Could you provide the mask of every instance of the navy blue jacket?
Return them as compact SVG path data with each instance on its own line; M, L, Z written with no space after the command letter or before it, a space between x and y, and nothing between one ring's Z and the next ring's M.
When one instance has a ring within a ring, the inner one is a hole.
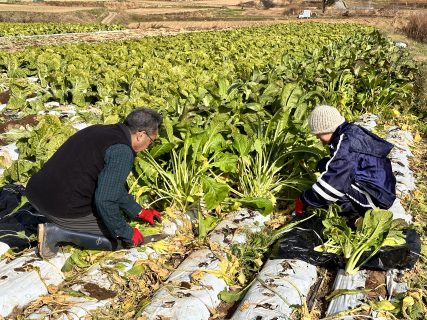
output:
M350 189L352 184L369 194L377 207L388 209L393 203L396 197L395 190L396 180L392 171L391 163L387 156L393 147L392 144L384 140L367 130L361 127L351 123L345 122L336 129L331 138L330 147L331 157L324 166L323 171L315 184L309 189L302 193L301 199L305 205L316 207L323 207L331 203L336 202L343 198Z

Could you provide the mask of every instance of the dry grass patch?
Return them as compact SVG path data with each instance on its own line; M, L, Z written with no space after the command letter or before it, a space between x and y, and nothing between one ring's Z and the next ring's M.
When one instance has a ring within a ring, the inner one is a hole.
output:
M427 15L425 12L424 14L420 14L411 16L407 24L403 29L403 30L408 37L421 42L427 43Z

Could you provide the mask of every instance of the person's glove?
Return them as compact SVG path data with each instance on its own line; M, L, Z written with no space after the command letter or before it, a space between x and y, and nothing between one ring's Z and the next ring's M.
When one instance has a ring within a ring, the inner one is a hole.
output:
M301 196L298 196L295 201L295 208L294 210L297 215L302 215L304 211L305 206L300 197Z
M135 246L139 246L143 241L143 236L140 231L136 228L133 228L133 232L132 241L134 245Z
M142 209L140 213L137 216L137 218L139 218L151 224L152 225L154 225L154 220L158 221L156 222L161 222L161 217L160 212L154 209Z

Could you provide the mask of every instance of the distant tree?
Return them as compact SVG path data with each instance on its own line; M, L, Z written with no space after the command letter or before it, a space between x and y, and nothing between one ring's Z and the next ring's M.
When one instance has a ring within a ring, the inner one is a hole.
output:
M273 0L261 0L261 2L264 8L268 9L273 7L274 5Z
M322 12L324 13L326 9L326 6L329 6L335 3L337 1L335 0L322 0Z

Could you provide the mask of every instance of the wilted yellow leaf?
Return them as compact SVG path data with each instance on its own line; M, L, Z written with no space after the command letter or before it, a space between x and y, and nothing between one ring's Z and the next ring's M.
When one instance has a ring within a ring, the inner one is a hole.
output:
M413 306L415 302L413 298L410 296L406 296L403 300L403 306L405 309L410 306Z
M152 242L149 246L159 254L169 252L169 243L164 240L159 240L161 241Z
M249 302L245 302L238 308L242 311L243 311L247 310L250 306L251 304Z
M419 142L423 139L422 138L419 133L420 132L417 132L414 138L414 142L418 143Z
M391 311L395 309L395 307L390 301L386 300L381 300L383 301L376 302L375 305L375 309L377 309L385 311Z
M238 277L238 280L241 285L244 285L246 282L246 278L244 274L242 273L240 273Z
M396 109L392 109L392 114L397 117L400 116L400 112Z
M165 278L169 275L169 271L167 269L163 268L154 262L149 260L147 260L147 264L152 271L156 273L159 277L164 278Z
M197 270L195 271L191 274L191 278L193 282L200 282L203 277L205 273L205 271L201 270Z
M54 285L51 284L47 286L48 291L50 294L54 294L58 292L58 287Z

